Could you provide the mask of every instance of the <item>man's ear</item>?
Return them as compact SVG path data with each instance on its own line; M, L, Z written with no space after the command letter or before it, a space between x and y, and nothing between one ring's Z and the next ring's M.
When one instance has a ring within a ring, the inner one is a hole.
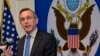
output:
M39 20L40 19L36 18L36 24L38 24Z

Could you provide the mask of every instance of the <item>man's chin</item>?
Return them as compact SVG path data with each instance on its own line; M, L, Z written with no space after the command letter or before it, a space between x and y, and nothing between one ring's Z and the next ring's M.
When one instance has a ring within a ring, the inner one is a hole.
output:
M32 31L28 29L27 28L26 32L29 33Z

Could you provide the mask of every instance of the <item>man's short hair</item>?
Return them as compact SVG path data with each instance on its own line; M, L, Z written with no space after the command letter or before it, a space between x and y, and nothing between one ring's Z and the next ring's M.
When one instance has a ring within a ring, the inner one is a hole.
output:
M36 13L31 9L29 8L24 8L20 11L19 15L20 14L25 11L30 10L33 14L33 15L36 19L37 17Z

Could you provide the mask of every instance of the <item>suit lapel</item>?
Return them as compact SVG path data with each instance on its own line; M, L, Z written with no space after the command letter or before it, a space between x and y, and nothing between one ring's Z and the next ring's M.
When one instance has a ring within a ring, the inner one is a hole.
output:
M24 48L25 38L27 36L22 37L22 38L19 43L19 48L18 46L19 49L18 54L19 56L23 56L23 52Z
M31 54L30 56L33 56L38 45L39 45L41 38L42 33L38 30L36 36L32 47Z

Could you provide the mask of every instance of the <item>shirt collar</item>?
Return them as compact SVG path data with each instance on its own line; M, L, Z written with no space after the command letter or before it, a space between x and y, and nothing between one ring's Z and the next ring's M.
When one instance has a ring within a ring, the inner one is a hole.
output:
M30 34L32 37L35 37L38 30L37 26ZM28 35L27 33L26 36Z

